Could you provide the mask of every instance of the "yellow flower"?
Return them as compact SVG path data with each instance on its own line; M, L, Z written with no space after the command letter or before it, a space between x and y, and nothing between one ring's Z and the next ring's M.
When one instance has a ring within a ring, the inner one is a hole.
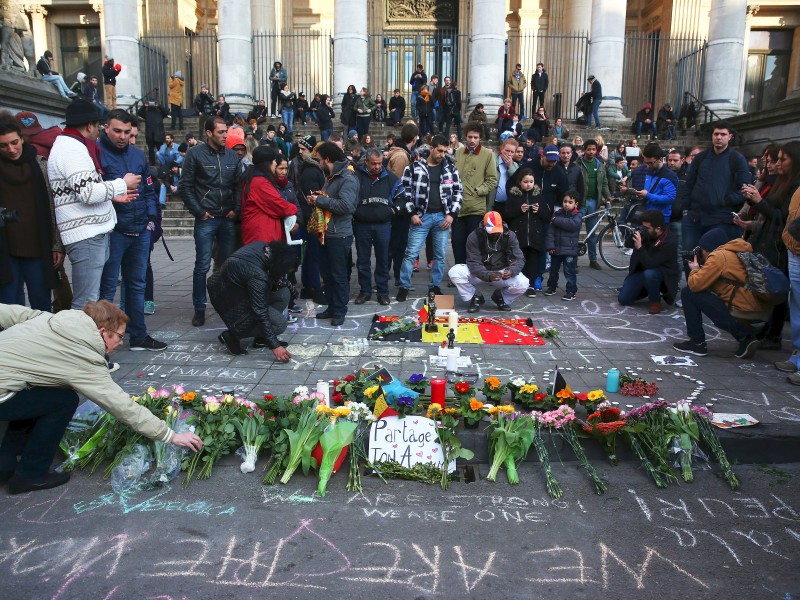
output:
M534 384L525 384L519 389L520 393L524 393L531 394L537 392L539 388Z
M323 404L321 404L316 407L316 413L322 415L328 415L333 413L334 411L327 406Z
M490 415L496 415L497 413L500 409L501 408L497 406L493 406L485 410Z
M497 407L499 411L501 411L507 414L514 412L514 407L510 405L504 405Z
M376 385L374 385L364 391L364 395L371 399L372 399L373 395L380 389L380 386Z
M429 405L426 416L428 418L432 418L439 414L442 410L441 406L437 403L433 403Z
M481 409L484 405L485 404L481 402L476 399L477 398L472 398L470 401L470 409L473 411L477 411Z
M147 394L152 395L156 394L157 390L153 387L152 386L147 388Z
M495 377L490 377L485 379L485 383L488 385L491 390L495 390L496 389L501 385L499 379Z
M594 390L589 392L587 396L588 400L590 401L594 401L599 400L605 398L603 391L598 389L599 390Z
M453 408L445 408L444 411L444 413L450 415L454 415L458 413L457 409Z
M141 400L140 396L132 396L131 399L134 402L139 402Z
M223 397L223 402L227 404L233 402L234 398L234 396L230 394L225 394Z
M210 413L214 413L218 411L220 407L220 404L216 402L210 402L205 405L206 411Z
M349 408L343 407L339 407L332 410L332 414L336 417L345 417L349 415L351 411Z

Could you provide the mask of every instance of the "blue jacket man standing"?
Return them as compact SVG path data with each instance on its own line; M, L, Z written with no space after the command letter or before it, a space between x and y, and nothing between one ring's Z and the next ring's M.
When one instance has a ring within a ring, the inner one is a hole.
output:
M113 302L121 267L125 286L125 309L129 317L130 349L157 351L165 349L167 345L148 336L144 318L144 299L146 272L150 250L150 238L157 215L156 200L146 156L141 150L129 144L132 127L132 117L126 110L116 109L110 113L99 142L102 149L101 160L104 180L115 180L129 173L141 176L141 180L135 192L113 198L117 222L111 233L109 257L104 266L101 279L100 298Z
M663 214L666 225L671 221L672 207L677 195L678 181L677 175L664 164L664 159L661 147L656 143L648 143L642 151L645 170L645 177L643 186L639 187L634 184L632 190L633 194L644 199L643 209L648 210L658 210Z

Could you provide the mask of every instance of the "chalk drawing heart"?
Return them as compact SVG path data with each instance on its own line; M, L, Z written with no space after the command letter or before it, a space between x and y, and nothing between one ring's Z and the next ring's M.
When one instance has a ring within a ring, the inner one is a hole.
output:
M431 455L427 455L427 459L429 459L429 461L432 457Z
M398 444L392 444L394 445L391 447L396 448L398 447Z
M438 452L438 448L434 448L432 451L435 453Z
M419 451L421 452L417 452L416 454L418 457L422 457L423 453L424 452Z

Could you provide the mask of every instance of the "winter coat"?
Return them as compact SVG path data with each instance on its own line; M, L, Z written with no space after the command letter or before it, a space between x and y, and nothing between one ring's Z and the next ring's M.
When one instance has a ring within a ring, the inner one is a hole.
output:
M103 81L104 85L116 85L116 78L120 72L115 69L113 61L104 62L101 70L103 77Z
M295 106L295 101L297 97L294 92L290 91L281 90L279 97L281 110L294 110Z
M601 101L603 97L602 91L602 87L599 81L596 79L592 82L590 91L592 98L593 102L597 101Z
M389 149L386 165L387 169L399 178L402 178L406 168L414 158L405 145L396 145Z
M550 206L551 214L561 203L561 198L570 188L568 176L563 169L559 169L557 164L549 170L542 166L541 161L534 161L531 163L524 163L520 165L520 169L529 168L533 171L534 177L540 186L543 200Z
M104 341L96 323L81 310L64 310L55 315L15 305L0 304L0 363L0 397L34 387L71 389L90 400L139 433L150 439L170 442L175 434L166 424L147 409L131 399L130 394L119 387L112 379L105 356L106 350Z
M579 197L578 200L582 203L585 192L585 188L582 171L578 165L574 162L571 162L567 167L559 160L555 168L562 172L566 175L568 190L571 189L577 191Z
M182 78L174 76L170 78L168 86L169 90L168 99L169 104L173 105L182 106L185 83Z
M562 124L560 133L555 126L549 127L547 133L548 137L557 137L561 140L566 140L570 138L570 131Z
M629 273L633 274L645 270L659 268L663 274L662 291L665 301L671 305L676 299L680 277L681 269L677 259L678 241L677 234L668 228L659 240L644 240L641 249L634 249L631 241L626 240L626 246L633 249L629 265Z
M742 312L757 312L769 310L770 306L761 301L748 290L743 287L747 279L747 273L736 252L752 252L752 246L741 238L736 238L711 252L702 266L689 274L687 281L689 289L694 292L711 291L721 298L727 306L732 301L732 307ZM735 285L729 281L738 282L742 285Z
M582 223L583 213L577 209L568 214L563 208L559 208L554 214L547 232L545 244L546 250L555 250L554 254L560 256L568 256L577 257L578 253L579 240L579 236Z
M225 148L218 152L206 143L200 143L188 150L184 159L179 186L179 192L187 209L197 218L201 218L206 211L215 217L224 217L232 210L238 215L241 211L241 195L238 183L240 178L239 160L233 150Z
M677 197L678 179L676 175L665 163L658 172L654 173L648 168L643 189L647 191L647 195L644 200L644 209L649 210L653 209L661 211L664 216L667 223L669 223L671 215L673 203Z
M428 200L429 172L426 158L419 157L406 167L403 174L402 182L406 190L406 211L412 215L424 216L427 210ZM446 156L441 163L442 169L440 187L440 198L444 213L451 216L455 219L460 213L463 195L461 178L457 169L450 158Z
M280 181L276 181L276 188L278 192L283 198L285 200L297 208L296 218L297 216L297 222L300 226L304 226L306 221L293 183L290 178L281 183Z
M307 222L313 209L306 200L306 197L312 193L323 189L326 181L325 175L319 165L318 160L310 155L303 156L303 161L298 170L298 174L294 186L303 215L305 221Z
M652 122L655 122L655 116L652 110L644 108L636 113L635 123L645 123L646 119Z
M608 187L608 182L607 173L603 163L597 158L595 158L597 182L597 195L594 199L597 201L598 205L602 202L604 198L610 198L610 191ZM578 159L577 162L582 174L584 185L585 193L582 203L585 206L584 200L589 200L588 195L589 180L588 175L588 170L583 159Z
M781 238L788 252L796 255L800 254L800 239L793 236L790 232L790 226L797 227L796 221L800 222L800 188L794 192L788 206L788 212L786 218L786 224L781 235Z
M432 106L430 100L431 94L426 91L421 91L417 97L416 102L416 109L418 117L422 118L426 118L431 116L432 112Z
M147 158L143 151L129 144L125 149L120 149L113 145L103 131L99 139L99 144L102 149L101 162L104 171L103 178L106 182L122 178L129 172L142 177L137 189L138 197L127 203L114 202L113 206L116 213L116 224L114 228L117 232L125 234L140 234L145 231L149 222L155 220L157 215L156 198Z
M213 112L213 107L215 102L211 95L207 93L198 93L194 99L193 104L194 110L200 115L211 115Z
M321 102L316 111L318 124L321 131L331 130L333 127L333 118L335 118L335 113L332 108Z
M390 114L392 111L399 110L400 112L400 119L405 115L406 103L405 99L401 96L395 97L393 96L389 101L388 107Z
M738 211L744 202L744 198L741 192L742 185L753 183L745 157L729 147L719 155L712 149L701 152L696 156L689 168L684 193L684 197L689 210L699 211L701 223L704 227L732 223L731 211Z
M255 103L247 118L248 122L252 119L256 119L267 118L269 115L267 106L263 106L259 103Z
M482 224L468 236L466 243L467 265L470 275L487 282L491 280L491 273L509 269L513 277L519 275L524 265L525 261L516 236L504 222L503 232L496 244L490 245L487 232Z
M223 321L237 337L245 337L253 334L250 327L254 320L258 323L260 336L266 340L268 347L273 350L281 345L270 319L270 305L276 293L281 293L280 289L275 289L275 282L271 281L269 270L272 262L269 252L265 252L266 243L257 241L246 245L234 252L208 281L208 292L213 305Z
M508 86L511 93L524 93L527 87L527 81L525 75L520 71L518 79L513 71L509 76L508 81Z
M531 84L531 89L535 92L546 92L549 86L549 77L547 73L543 71L542 73L535 72L532 77Z
M297 206L286 200L269 180L262 175L256 174L243 192L241 220L242 224L242 239L244 244L248 244L258 241L263 242L286 241L283 219L288 216L298 214Z
M467 148L456 153L456 165L462 182L464 198L460 212L461 216L484 215L487 211L487 200L489 193L496 189L498 182L498 173L496 164L495 155L490 149L479 145L472 154Z
M552 207L541 197L541 191L536 187L529 191L523 191L516 185L511 185L504 205L502 217L517 237L520 248L533 248L539 251L544 250L545 234L545 225L549 223L552 217ZM534 213L529 209L524 213L521 208L523 204L538 205L538 211Z
M329 238L344 238L353 234L352 219L357 204L359 187L354 170L347 160L334 163L332 173L327 179L324 189L326 196L321 195L317 196L316 205L332 213L325 236Z
M387 223L391 221L399 207L404 207L407 199L405 189L400 179L384 168L375 180L364 165L356 168L356 174L359 184L359 191L358 202L354 215L354 220L363 223Z
M427 74L423 71L419 72L415 70L412 74L410 78L409 83L413 91L419 91L423 85L427 83L428 79Z
M369 95L362 96L358 95L355 101L355 112L357 117L370 117L372 111L376 105Z
M226 124L230 124L231 120L230 107L227 101L220 105L218 102L213 105L212 110L212 114L221 118L225 120Z
M152 103L148 106L144 106L140 107L137 113L145 122L145 137L147 142L160 144L164 142L165 136L165 131L163 119L167 117L167 112L161 104L156 105Z
M340 120L342 124L349 126L355 123L355 103L358 95L353 93L344 93L341 104L341 111Z

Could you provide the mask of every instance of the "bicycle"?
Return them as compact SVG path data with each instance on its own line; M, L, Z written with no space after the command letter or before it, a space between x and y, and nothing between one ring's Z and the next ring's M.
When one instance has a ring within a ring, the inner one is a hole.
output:
M602 209L584 216L583 220L598 216L600 217L595 224L587 233L583 241L579 242L578 251L578 256L584 256L588 249L587 239L599 228L604 217L608 220L608 224L600 230L597 236L598 249L600 257L607 266L614 270L626 270L629 266L631 250L624 245L626 239L633 234L634 227L624 223L620 223L616 214L612 209L612 203L608 200Z

